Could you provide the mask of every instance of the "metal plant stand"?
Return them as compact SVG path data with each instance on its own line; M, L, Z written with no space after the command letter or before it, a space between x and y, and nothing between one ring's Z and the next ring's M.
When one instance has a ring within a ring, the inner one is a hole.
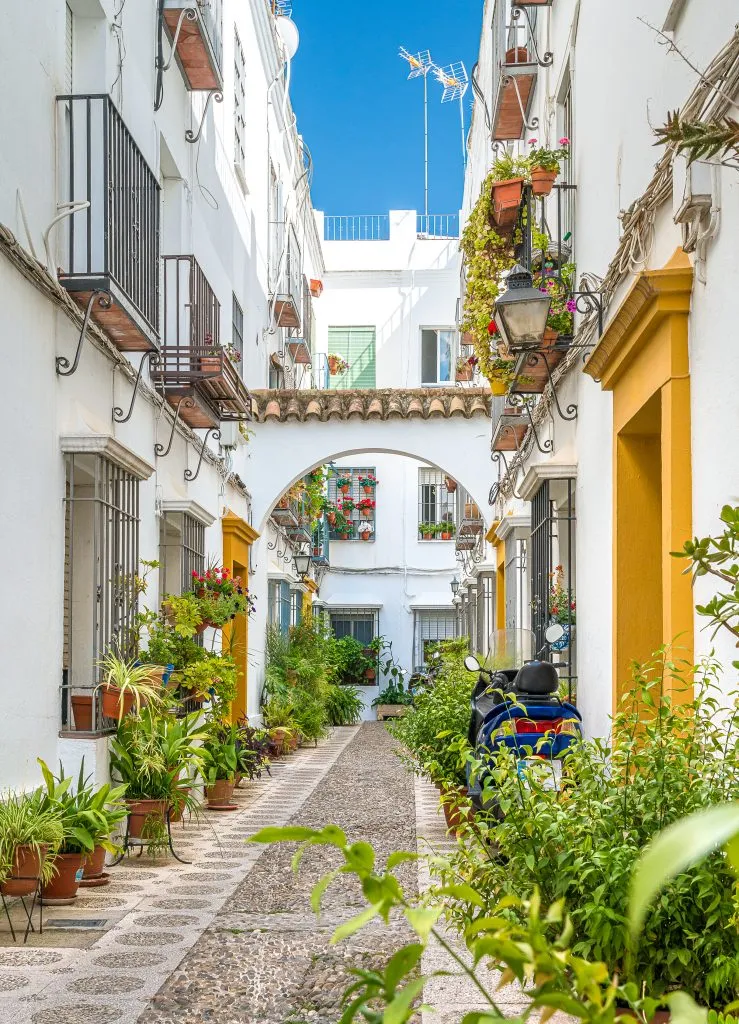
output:
M13 900L19 900L27 919L23 940L25 945L30 931L36 932L32 919L34 911L37 905L39 910L39 924L38 935L43 934L43 903L41 897L41 879L35 876L13 876L7 881L35 881L36 884L32 894L7 897L5 893L0 892L0 897L5 915L8 922L13 942L17 942L17 938L10 912ZM30 908L25 901L31 899Z
M129 852L134 849L138 850L137 857L141 857L145 848L149 845L149 841L139 837L131 837L129 834L129 820L127 817L126 824L126 831L120 855L112 862L111 867L115 866L120 863ZM169 808L166 812L167 843L168 848L173 857L179 862L185 864L191 864L192 862L185 860L177 854L173 846L171 827L171 813Z

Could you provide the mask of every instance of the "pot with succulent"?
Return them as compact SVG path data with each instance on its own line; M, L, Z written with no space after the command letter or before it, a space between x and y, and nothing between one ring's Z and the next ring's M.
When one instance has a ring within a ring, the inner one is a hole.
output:
M151 681L152 665L142 664L137 659L124 657L121 653L112 647L101 660L100 665L105 678L95 689L101 693L102 715L119 722L133 711L138 715L145 704L160 709L163 701L161 685Z
M48 807L41 789L28 793L5 793L0 801L0 895L11 897L24 897L35 893L41 884L48 883L54 875L53 856L62 844L64 837L62 823L57 809Z
M528 159L530 163L530 175L532 187L532 191L535 196L548 196L551 192L555 181L561 170L561 162L569 157L570 140L566 137L561 137L559 141L559 146L556 150L537 146L537 139L530 139L529 144L532 148L529 153Z
M351 366L342 357L337 354L328 354L327 359L329 372L330 376L343 376Z
M42 882L42 898L45 903L65 904L73 902L84 873L84 866L88 857L94 857L94 867L100 866L100 876L106 850L115 854L119 849L110 839L115 826L127 816L127 809L122 799L126 786L112 788L107 784L96 791L84 775L84 758L81 765L75 791L71 790L72 776L65 777L60 764L60 775L55 777L44 761L38 758L46 789L41 806L57 814L62 825L63 837L58 849L52 857L53 875L48 881Z
M360 523L358 527L358 534L360 541L367 542L371 541L374 532L371 524L365 521Z
M419 524L418 529L422 540L432 540L436 537L437 524L429 522L423 522Z
M359 483L363 491L367 495L373 495L378 484L378 481L372 472L365 475L359 475Z

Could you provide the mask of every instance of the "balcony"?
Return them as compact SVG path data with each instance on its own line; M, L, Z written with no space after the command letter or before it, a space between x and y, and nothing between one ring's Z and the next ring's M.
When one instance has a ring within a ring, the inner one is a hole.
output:
M59 152L59 205L87 204L60 223L63 252L59 281L84 309L90 304L91 317L121 351L153 351L159 347L159 184L108 95L69 95L57 97Z
M310 517L305 508L303 497L287 492L280 499L271 514L272 521L283 530L291 543L298 545L313 543L310 531Z
M455 550L460 551L469 551L475 549L484 531L484 522L479 509L468 493L460 490L457 493L457 520L459 524L455 541Z
M175 55L188 90L195 91L221 90L223 86L222 65L222 0L164 0L163 18L165 27L171 41L176 44Z
M506 21L508 4L498 0L493 17L493 67L495 77L493 87L493 121L492 136L494 141L510 141L520 139L528 117L539 67L536 57L536 6L530 13L513 6Z
M294 231L290 229L282 274L275 294L274 305L276 324L280 327L299 329L301 325L302 285L302 260L300 251Z
M182 420L193 428L209 429L226 420L251 419L251 397L237 370L220 344L220 305L194 256L163 256L164 280L164 340L154 373L155 385L173 407L179 408Z
M506 405L503 413L499 418L494 429L492 441L492 451L515 452L519 451L525 437L528 427L528 422L518 407Z

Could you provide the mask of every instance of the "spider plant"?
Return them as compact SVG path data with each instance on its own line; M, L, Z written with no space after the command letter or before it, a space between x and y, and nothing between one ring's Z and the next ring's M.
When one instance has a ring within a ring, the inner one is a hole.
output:
M31 793L8 793L0 803L0 883L4 882L13 874L16 847L30 847L38 857L40 864L40 876L43 883L49 882L54 874L53 855L62 844L64 836L63 826L58 809L45 806L43 794L39 789Z
M151 678L153 666L140 664L133 659L126 659L118 652L111 648L99 662L106 678L96 689L103 687L118 691L118 722L122 721L127 705L135 707L138 716L141 712L142 705L146 704L155 709L162 710L165 704L165 697L161 685L152 683Z

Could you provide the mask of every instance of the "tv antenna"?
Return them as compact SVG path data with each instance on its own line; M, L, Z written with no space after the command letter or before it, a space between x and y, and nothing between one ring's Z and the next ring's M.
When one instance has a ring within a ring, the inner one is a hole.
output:
M436 70L428 50L423 50L412 55L405 47L399 47L399 56L407 62L409 66L408 80L423 77L424 85L424 213L428 218L428 84L427 80L429 72Z
M465 121L463 100L469 86L469 78L463 62L456 62L444 67L434 67L434 73L437 80L443 87L441 102L447 103L458 99L460 114L463 164L466 168L466 158Z

